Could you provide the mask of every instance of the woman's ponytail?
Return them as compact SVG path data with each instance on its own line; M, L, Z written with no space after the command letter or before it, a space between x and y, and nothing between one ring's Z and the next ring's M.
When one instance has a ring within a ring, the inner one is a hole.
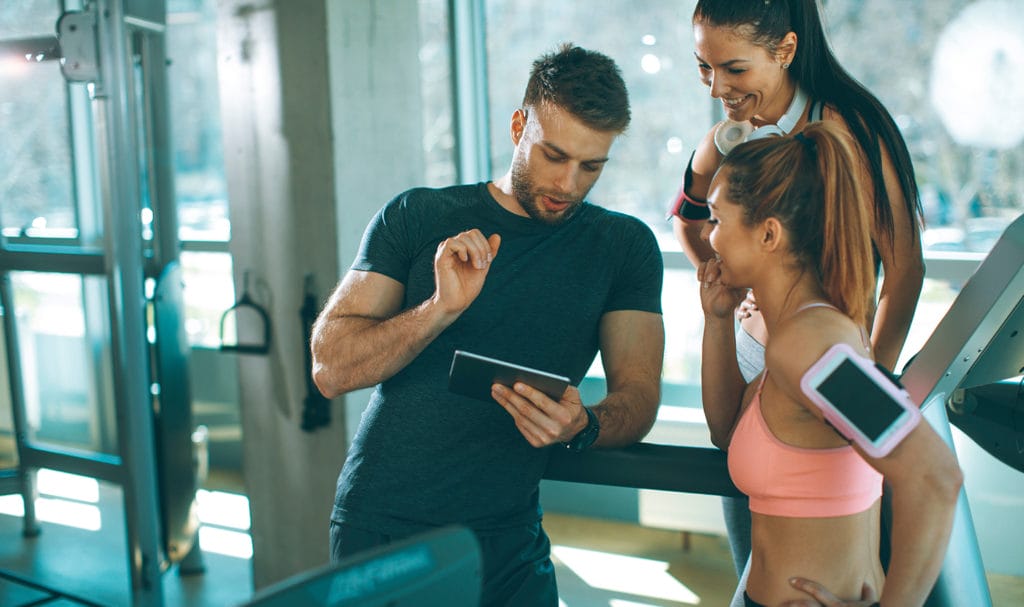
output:
M763 138L741 144L727 154L719 171L727 170L729 198L744 208L744 222L755 226L769 217L776 217L790 233L790 251L805 270L813 272L832 303L863 327L872 313L875 293L875 277L872 254L870 201L862 185L861 175L865 169L861 155L857 154L851 138L833 121L812 122L796 135Z
M834 304L860 324L866 325L872 310L875 292L875 281L870 230L872 217L859 173L864 169L860 155L855 154L852 139L826 121L811 124L795 137L813 147L816 157L816 168L822 184L821 244L820 255L817 265L822 286Z

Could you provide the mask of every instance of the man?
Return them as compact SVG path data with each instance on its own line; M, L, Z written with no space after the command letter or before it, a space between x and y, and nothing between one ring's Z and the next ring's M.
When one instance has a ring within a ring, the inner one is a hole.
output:
M541 525L538 487L552 447L622 446L640 440L652 426L659 401L664 335L660 306L662 258L651 230L634 218L602 209L584 201L609 159L609 149L630 120L628 96L618 68L607 56L568 45L535 61L522 105L510 119L514 155L508 173L493 182L437 189L414 189L399 195L379 212L368 227L355 262L332 295L312 330L313 380L329 399L354 389L377 385L339 478L330 531L333 560L443 525L460 523L474 530L483 552L484 580L482 605L558 605L549 541ZM608 386L607 397L592 407L584 407L577 388L570 386L558 402L527 385L492 386L492 404L449 393L447 375L457 348L567 376L578 386L600 349Z

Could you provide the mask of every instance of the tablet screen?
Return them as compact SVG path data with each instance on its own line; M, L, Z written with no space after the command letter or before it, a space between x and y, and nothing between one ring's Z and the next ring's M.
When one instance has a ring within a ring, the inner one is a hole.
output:
M454 355L449 377L449 390L455 393L494 403L491 393L492 384L497 383L511 387L515 382L521 382L536 388L555 400L559 401L570 381L567 377L520 365L463 351L457 350Z

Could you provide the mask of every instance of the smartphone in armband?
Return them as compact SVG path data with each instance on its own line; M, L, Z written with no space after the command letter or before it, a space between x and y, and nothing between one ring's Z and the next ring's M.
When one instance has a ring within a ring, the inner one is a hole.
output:
M801 381L801 389L822 412L826 420L846 438L860 446L868 455L878 458L886 456L920 422L921 413L905 389L886 371L881 370L874 361L859 354L847 344L841 343L833 346L805 373Z

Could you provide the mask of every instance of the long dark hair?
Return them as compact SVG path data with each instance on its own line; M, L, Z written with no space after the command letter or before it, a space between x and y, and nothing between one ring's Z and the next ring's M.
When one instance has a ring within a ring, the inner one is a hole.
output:
M890 203L883 176L881 147L877 144L880 137L894 165L911 223L912 237L918 238L918 223L923 213L911 158L905 142L893 118L881 102L840 65L827 42L816 0L698 0L692 22L722 27L748 26L753 33L747 39L774 54L777 44L790 30L797 35L797 50L789 69L796 82L812 100L823 102L836 109L845 121L863 153L872 176L875 221L892 243L895 233Z

